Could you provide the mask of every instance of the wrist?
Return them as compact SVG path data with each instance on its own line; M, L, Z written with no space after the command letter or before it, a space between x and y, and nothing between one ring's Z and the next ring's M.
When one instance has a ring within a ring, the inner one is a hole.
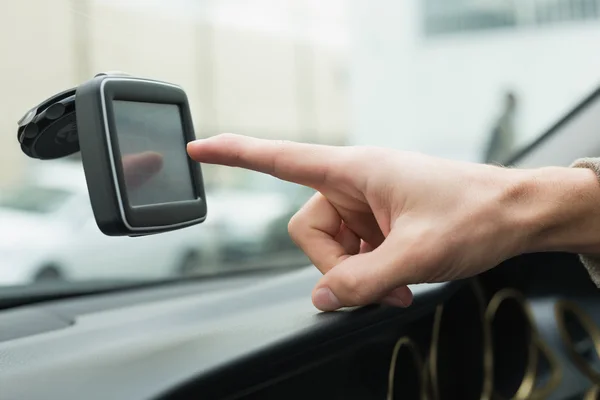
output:
M545 167L531 170L514 170L513 183L505 194L505 199L508 203L506 218L525 235L521 253L557 251L585 254L600 254L600 185L594 172L586 168Z

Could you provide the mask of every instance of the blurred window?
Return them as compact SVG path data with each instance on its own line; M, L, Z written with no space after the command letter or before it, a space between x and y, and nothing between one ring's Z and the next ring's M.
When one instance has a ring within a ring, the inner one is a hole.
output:
M542 26L564 22L586 20L597 20L600 15L600 0L424 0L424 32L430 36L469 31L476 31L505 28L513 28L529 26Z

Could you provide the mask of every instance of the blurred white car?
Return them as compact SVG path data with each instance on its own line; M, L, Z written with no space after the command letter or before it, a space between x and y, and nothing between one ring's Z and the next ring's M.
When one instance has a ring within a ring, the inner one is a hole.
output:
M195 226L163 234L140 237L109 237L101 233L95 222L90 204L85 180L81 164L69 161L59 162L42 162L33 169L29 179L17 187L0 194L0 285L21 284L38 280L51 279L84 280L102 278L132 278L136 279L168 277L196 272L207 272L218 267L219 245L214 223L208 218L206 222Z
M221 189L207 193L208 211L208 218L218 226L221 260L225 263L233 263L238 266L243 267L244 262L267 257L268 253L269 228L274 221L289 213L290 201L283 193L271 191L252 191L240 189Z

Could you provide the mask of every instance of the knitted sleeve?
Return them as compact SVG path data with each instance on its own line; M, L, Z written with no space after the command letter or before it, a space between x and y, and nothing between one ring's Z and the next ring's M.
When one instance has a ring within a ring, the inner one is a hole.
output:
M596 286L600 287L600 257L595 257L584 255L578 255L581 261L588 271L592 280L596 285ZM593 171L596 175L600 182L600 158L582 158L575 161L570 167L577 168L587 168Z

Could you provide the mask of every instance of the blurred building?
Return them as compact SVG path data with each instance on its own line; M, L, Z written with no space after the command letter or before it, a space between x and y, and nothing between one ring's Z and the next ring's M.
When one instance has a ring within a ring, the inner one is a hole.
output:
M596 51L600 38L600 0L376 0L368 2L352 0L350 4L351 77L351 112L352 141L359 144L383 145L426 152L455 158L480 160L494 124L502 111L505 91L514 91L519 99L514 128L519 146L539 135L600 83L600 52Z
M16 140L16 122L29 108L58 91L74 86L101 71L119 70L181 84L189 95L198 137L207 136L222 132L234 132L256 136L327 143L345 143L348 129L345 26L342 2L334 1L323 7L316 1L290 0L260 0L249 2L230 0L193 1L189 0L23 0L0 4L0 46L3 73L0 77L2 113L0 120L0 187L18 178L29 161L21 153Z
M72 33L74 28L71 16L70 2L66 0L49 1L35 0L24 0L12 2L3 2L0 6L0 63L1 67L0 82L0 103L2 110L0 117L0 183L6 183L18 178L26 160L20 151L16 138L17 121L27 111L48 96L75 84L76 80L75 43ZM47 18L51 15L56 17Z

